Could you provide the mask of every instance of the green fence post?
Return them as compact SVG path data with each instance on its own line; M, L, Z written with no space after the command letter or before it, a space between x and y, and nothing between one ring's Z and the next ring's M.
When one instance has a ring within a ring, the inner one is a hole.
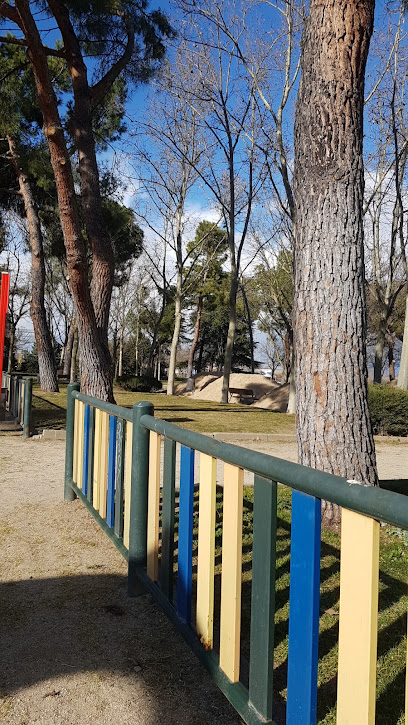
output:
M24 391L23 414L23 438L29 438L31 431L31 424L32 402L32 391L33 381L31 377L27 377L25 380Z
M140 402L133 405L132 457L131 478L130 523L128 573L128 596L138 596L145 591L137 576L137 567L145 567L147 556L147 510L149 455L149 431L141 425L140 420L143 415L153 415L154 409L152 404L145 402Z
M73 456L74 434L75 399L71 396L73 391L79 391L80 387L78 383L72 383L67 386L67 403L66 426L66 445L65 468L64 495L64 501L75 501L76 495L72 489L71 485L73 477Z

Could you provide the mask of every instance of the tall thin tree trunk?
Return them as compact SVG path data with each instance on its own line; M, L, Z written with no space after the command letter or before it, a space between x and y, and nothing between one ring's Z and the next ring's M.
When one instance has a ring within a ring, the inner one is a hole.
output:
M121 328L120 332L119 345L119 350L118 369L118 376L121 377L123 373L123 331Z
M404 390L408 390L408 291L407 293L406 300L404 329L400 363L397 386Z
M236 301L238 284L236 268L235 271L231 270L231 276L229 298L229 322L226 346L224 356L224 364L221 403L228 403L228 393L232 364L232 359L236 328Z
M382 308L377 330L375 347L374 370L374 384L381 384L382 380L383 360L384 348L386 344L387 332L386 309Z
M201 340L199 352L199 355L196 368L197 372L197 374L201 372L202 368L202 362L205 344L205 337L203 336Z
M388 331L387 337L388 343L388 354L389 378L390 382L395 381L395 370L394 347L394 339L392 334Z
M47 319L44 301L45 283L45 268L43 240L40 221L28 175L24 171L14 141L11 137L7 136L10 157L18 178L20 192L23 198L28 227L31 256L31 286L30 313L33 325L38 357L40 384L41 390L48 392L59 392L55 359L52 341Z
M14 355L15 337L15 327L13 326L12 325L9 337L9 346L8 359L7 372L10 374L12 371L13 359Z
M76 324L76 320L75 315L72 320L69 328L67 341L65 351L64 363L63 370L63 377L70 377L71 363L72 351L73 347Z
M137 314L136 327L135 351L135 375L138 376L139 372L139 314Z
M77 358L79 342L78 328L75 326L71 358L70 375L70 383L76 382Z
M81 225L76 204L76 197L70 158L67 150L64 131L59 113L57 99L51 80L46 56L37 27L32 16L28 0L16 0L15 5L19 18L19 23L28 44L28 56L36 84L39 105L43 118L43 132L48 143L57 191L61 223L66 251L67 263L67 274L76 309L81 350L81 387L84 393L113 402L112 372L109 351L105 342L102 329L104 316L100 314L97 320L91 298L89 284L87 258ZM93 277L99 272L96 266Z
M246 293L242 284L241 289L243 297L244 304L246 312L248 331L250 342L250 352L251 368L251 372L253 375L255 371L254 350L254 344L252 324L250 309Z
M286 412L288 414L296 414L296 387L294 369L295 369L294 362L294 352L293 345L291 350L292 354L292 358L289 376L289 393L288 404Z
M179 266L177 276L175 303L175 321L170 353L170 357L168 374L167 395L173 395L174 391L175 374L177 351L180 333L182 315L181 311L182 293L182 270Z
M200 292L197 305L196 318L193 341L190 349L189 354L187 370L187 384L188 386L188 381L192 379L192 374L194 361L194 357L198 342L199 338L200 331L200 327L203 305L203 296Z
M364 277L362 206L364 185L362 151L363 123L364 75L374 16L374 0L311 0L309 14L304 27L302 43L302 73L296 108L295 133L295 164L294 185L296 202L294 264L294 338L297 405L297 431L299 462L305 465L372 485L378 483L373 437L367 399L365 282ZM337 506L325 505L323 509L324 519L338 521L340 514Z

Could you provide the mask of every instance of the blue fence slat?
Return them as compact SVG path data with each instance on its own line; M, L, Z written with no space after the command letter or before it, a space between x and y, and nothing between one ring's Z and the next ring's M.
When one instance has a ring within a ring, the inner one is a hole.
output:
M289 638L287 704L286 721L287 725L316 725L319 616L320 568L321 500L294 490L292 494L290 585L289 608Z
M90 406L85 404L84 415L84 439L83 462L83 467L82 488L83 494L87 497L88 489L88 478L89 456L89 448L90 426Z
M194 486L194 450L181 445L180 463L179 520L178 559L177 602L177 611L180 617L187 623L191 623L192 563L193 514Z
M109 418L109 436L108 459L108 473L107 496L107 509L106 522L109 527L113 528L114 524L114 508L115 492L115 470L116 448L117 417L111 415Z

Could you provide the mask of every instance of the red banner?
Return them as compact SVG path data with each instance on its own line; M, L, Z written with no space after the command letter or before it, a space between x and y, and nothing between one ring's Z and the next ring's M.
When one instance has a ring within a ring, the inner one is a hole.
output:
M8 273L2 273L1 278L0 301L0 362L1 370L3 370L4 341L5 337L5 330L6 316L8 308L9 290L9 285L10 277Z

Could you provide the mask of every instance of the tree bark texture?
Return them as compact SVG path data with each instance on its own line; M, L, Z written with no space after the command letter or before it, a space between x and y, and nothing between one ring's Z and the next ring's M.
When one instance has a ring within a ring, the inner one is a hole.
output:
M15 6L19 17L19 25L28 43L28 57L32 68L38 95L38 101L43 117L43 132L48 143L57 191L60 217L66 251L68 279L74 300L77 316L81 353L81 390L87 394L109 401L113 401L112 377L110 355L101 333L101 322L97 323L95 312L91 299L88 276L88 269L85 246L77 208L75 191L70 159L67 149L56 96L49 74L47 59L36 24L31 13L28 0L16 0Z
M302 75L296 109L295 132L295 171L294 184L296 201L294 267L294 339L297 404L297 432L299 463L371 485L377 484L375 452L367 399L367 378L365 344L366 330L362 211L364 182L362 152L364 80L365 67L373 24L374 0L311 0L309 16L304 27L302 42ZM340 512L334 507L326 505L323 512L324 519L337 519Z
M28 176L24 171L13 139L8 135L9 154L18 179L20 192L23 199L28 227L30 249L31 253L31 285L30 314L33 325L38 357L39 374L41 390L47 392L59 392L55 358L52 341L47 319L44 301L45 281L45 269L43 240L41 226L37 208Z
M91 293L96 319L104 345L108 346L107 334L111 296L113 283L114 263L113 252L110 240L106 233L102 223L102 218L99 175L92 124L91 90L88 83L87 70L76 35L71 23L68 10L59 0L48 0L49 6L58 24L64 43L74 96L74 104L73 129L76 149L78 153L81 188L81 200L83 216L86 232L92 254L92 272Z

